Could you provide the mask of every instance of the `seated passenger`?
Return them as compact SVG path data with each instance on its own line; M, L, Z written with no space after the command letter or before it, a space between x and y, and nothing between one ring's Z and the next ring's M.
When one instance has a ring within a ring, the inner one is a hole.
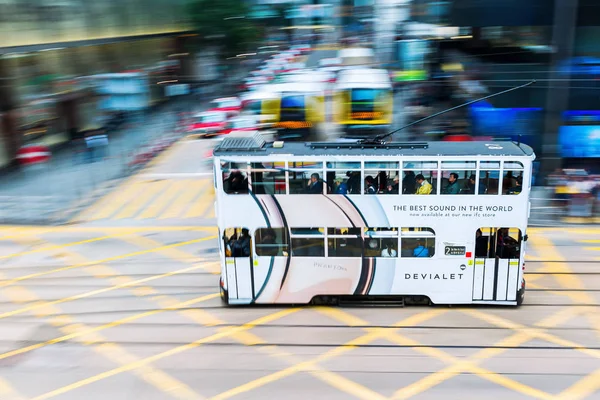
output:
M511 187L507 190L507 194L512 195L516 194L520 194L522 190L522 177L520 176L516 178L515 182L515 186Z
M394 243L389 242L387 243L386 244L386 248L382 250L381 255L381 257L389 258L390 257L397 257L397 251L394 249L393 244Z
M473 174L469 177L468 186L468 194L475 194L475 190L476 178L474 174ZM487 189L481 180L479 183L478 190L478 194L485 194L487 191Z
M425 178L422 174L417 174L419 175L416 175L415 179L417 186L416 194L421 195L427 195L431 193L432 191L432 186Z
M307 189L307 193L310 194L323 194L323 183L318 173L313 173L311 176L308 188Z
M367 176L365 179L365 193L368 194L376 194L377 192L377 190L375 186L375 181L373 177L371 176Z
M414 249L413 253L413 257L429 257L429 252L428 248L424 246L420 240L418 241L417 242L417 247Z
M397 174L393 179L393 181L391 185L388 185L387 189L387 193L392 194L399 194L399 177Z
M448 185L446 186L444 190L444 194L459 194L460 190L459 184L458 181L459 176L455 173L451 173L448 179Z

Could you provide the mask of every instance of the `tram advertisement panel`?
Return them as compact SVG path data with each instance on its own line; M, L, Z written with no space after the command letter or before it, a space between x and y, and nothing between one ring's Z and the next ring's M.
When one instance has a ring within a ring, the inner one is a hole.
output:
M256 257L254 276L255 303L304 303L319 295L382 295L387 294L426 295L437 303L472 303L472 293L475 231L482 226L503 226L510 222L510 226L521 227L515 222L522 221L524 225L527 220L527 201L519 196L477 196L467 197L435 196L301 195L240 195L223 197L220 205L219 226L243 226L253 231L260 228L284 228L291 232L291 251L272 257ZM407 257L403 254L407 249L396 247L389 257L369 256L366 250L334 256L330 247L340 238L330 239L326 232L332 227L349 228L360 228L361 248L368 249L365 228L391 227L407 229L405 239L402 232L395 243L413 241L415 249L410 249ZM418 235L420 231L429 233L421 245ZM422 247L428 256L424 257L417 253L418 246ZM315 250L313 254L301 251L302 247ZM293 228L307 228L307 232Z

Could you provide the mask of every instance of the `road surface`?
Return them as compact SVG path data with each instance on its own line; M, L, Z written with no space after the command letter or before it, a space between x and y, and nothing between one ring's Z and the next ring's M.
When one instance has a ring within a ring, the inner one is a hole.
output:
M215 142L192 140L181 142L65 226L3 226L0 235L0 399L223 399L310 399L446 399L450 398L473 399L575 399L600 397L600 273L600 227L531 228L526 269L528 286L525 304L519 308L422 307L388 308L253 307L249 308L222 307L218 294L218 258L213 204L214 196L209 165L202 157Z

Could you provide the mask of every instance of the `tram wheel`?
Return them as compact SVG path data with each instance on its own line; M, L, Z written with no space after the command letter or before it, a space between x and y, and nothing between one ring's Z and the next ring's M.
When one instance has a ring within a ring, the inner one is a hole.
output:
M517 306L521 306L523 304L525 297L525 282L524 280L522 288L518 290L517 295Z

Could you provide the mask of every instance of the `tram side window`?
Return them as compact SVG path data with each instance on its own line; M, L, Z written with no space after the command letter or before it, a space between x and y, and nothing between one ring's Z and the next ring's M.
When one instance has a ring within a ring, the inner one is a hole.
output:
M433 257L435 253L435 234L432 228L402 228L400 241L401 245L401 257L414 258L424 258Z
M441 194L473 194L474 192L469 184L469 178L476 173L476 161L449 161L447 162L442 162L442 171Z
M399 163L395 162L365 162L365 194L399 194L399 188L400 176L399 173Z
M402 193L407 194L428 195L437 193L437 181L438 177L437 162L433 161L427 161L423 162L405 162L403 166L404 170L404 176L402 182Z
M288 167L289 173L289 188L290 194L324 194L325 186L323 179L323 167L321 162L290 162Z
M373 257L394 258L398 257L398 228L365 228L364 250L365 257Z
M502 190L503 194L509 195L513 195L520 194L522 190L523 178L523 170L524 172L523 164L519 162L513 162L506 161L504 164L503 177Z
M328 236L327 240L328 244L328 257L362 257L362 247L361 228L328 228Z
M519 258L520 252L520 245L522 238L520 229L516 228L505 228L483 227L476 230L475 247L475 256L478 258Z
M226 228L222 236L226 257L230 257L243 258L251 256L251 250L252 246L250 234L248 228Z
M287 256L289 251L289 236L286 228L262 228L256 230L255 237L256 254L259 256Z
M265 162L263 163L251 163L251 181L253 194L286 194L285 166L285 162Z
M361 194L361 162L327 162L326 166L327 166L326 180L328 189L331 189L330 193L335 194L340 194L344 195L349 194Z
M247 165L240 163L222 163L221 167L223 178L223 187L226 194L248 194L248 180L246 170Z
M498 193L500 182L500 161L481 161L480 164L479 176L479 180L480 186L486 189L480 194L493 195L498 195Z
M312 228L308 227L306 228L292 228L291 231L292 236L291 241L291 247L292 255L296 257L325 257L324 236L324 228Z

